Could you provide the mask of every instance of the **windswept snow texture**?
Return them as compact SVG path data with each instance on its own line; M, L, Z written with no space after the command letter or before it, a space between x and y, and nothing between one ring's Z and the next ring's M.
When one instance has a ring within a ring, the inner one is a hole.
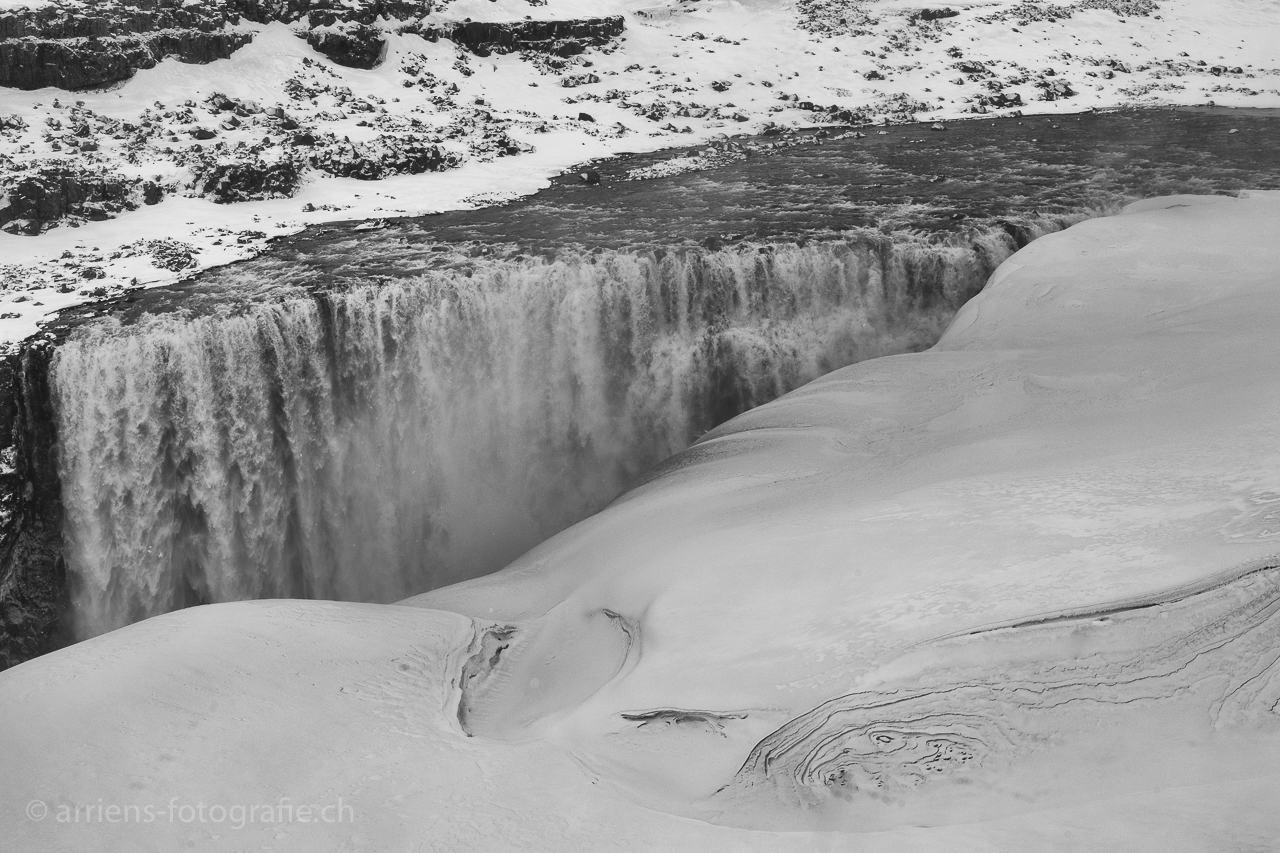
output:
M651 3L614 0L457 0L421 5L350 0L341 13L363 20L364 47L382 45L372 69L339 64L313 46L303 22L234 23L214 32L231 57L193 65L172 55L110 87L88 91L0 89L0 291L16 291L0 309L0 340L28 337L50 312L131 286L167 281L253 254L270 238L319 222L408 215L478 206L531 193L576 164L619 153L705 143L721 136L822 124L948 120L1014 113L1063 113L1128 105L1280 107L1280 7L1264 0L1081 0L1059 3L1006 0L946 7L894 0L675 0ZM435 36L467 21L518 26L622 17L622 34L579 39L558 54L530 49L503 52ZM7 0L0 10L10 60L19 42L19 5ZM187 3L182 10L203 9L212 22L229 5ZM724 162L720 151L675 166L692 168ZM93 17L114 3L67 4ZM351 29L312 29L344 39ZM336 12L316 9L310 25ZM281 4L281 14L309 4Z
M1280 832L1274 797L1280 778L1280 426L1280 286L1276 278L1280 193L1235 198L1182 196L1151 200L1038 240L1006 262L930 351L860 362L724 424L602 512L562 533L498 573L393 605L260 601L198 607L146 620L0 673L0 752L17 772L3 776L0 799L15 850L433 850L965 851L1087 849L1174 851L1267 849Z

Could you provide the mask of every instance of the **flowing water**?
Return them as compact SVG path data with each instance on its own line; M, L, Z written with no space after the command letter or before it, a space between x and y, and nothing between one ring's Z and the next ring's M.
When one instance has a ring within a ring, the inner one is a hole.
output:
M668 153L601 163L601 187L561 180L540 195L508 206L407 220L373 231L354 223L309 231L282 242L262 258L74 316L52 363L66 552L81 636L194 603L281 596L388 601L497 569L531 546L601 507L657 463L724 419L861 358L927 348L999 263L1026 241L1144 195L1280 186L1273 141L1280 119L1238 111L1135 113L961 123L942 133L910 125L856 139L811 141L675 177L627 182L628 171L661 163Z

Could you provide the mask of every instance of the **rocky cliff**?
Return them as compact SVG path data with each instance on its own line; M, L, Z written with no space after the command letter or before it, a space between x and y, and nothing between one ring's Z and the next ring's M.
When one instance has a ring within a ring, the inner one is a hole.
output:
M56 470L54 424L48 385L48 346L38 341L0 359L0 670L70 643L69 592L62 550L60 486Z
M194 64L226 58L253 39L252 32L236 28L241 22L298 24L297 34L335 62L352 67L371 68L380 60L386 31L419 33L429 40L450 39L479 56L526 49L569 56L583 52L588 45L601 45L623 32L622 16L574 20L497 23L423 21L433 8L432 2L371 2L348 5L328 0L295 0L279 3L256 0L223 0L195 5L175 0L87 0L73 4L20 9L0 16L0 86L33 89L49 86L73 90L117 83L169 56Z

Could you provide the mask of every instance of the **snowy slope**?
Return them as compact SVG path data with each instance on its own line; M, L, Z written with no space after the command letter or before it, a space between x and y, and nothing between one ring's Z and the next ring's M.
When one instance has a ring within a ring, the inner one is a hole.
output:
M165 200L103 221L70 221L37 237L0 234L0 338L11 341L34 332L41 317L62 306L251 255L268 238L320 221L419 213L489 203L534 191L572 165L613 153L698 143L726 134L758 132L770 122L785 127L852 121L956 119L982 112L1059 112L1131 104L1205 104L1264 107L1280 106L1280 15L1274 3L1243 0L1206 4L1189 0L1102 2L1065 5L994 2L950 7L951 17L922 16L922 5L901 2L689 0L649 6L612 0L554 0L538 6L518 0L457 0L431 11L424 24L623 15L627 29L619 40L562 61L521 53L474 56L446 39L431 43L387 20L387 54L372 71L337 66L282 24L239 24L255 39L226 60L191 66L170 58L113 88L94 92L0 90L0 116L16 119L0 138L0 167L13 177L42 163L65 163L130 180L149 181L166 192ZM247 157L269 163L290 155L292 139L269 114L277 107L307 131L364 146L380 136L438 138L461 168L368 181L310 172L292 197L217 205L195 185L193 146L213 147L229 163ZM239 127L222 126L228 115L208 105L216 93L247 106ZM149 240L174 240L167 265ZM535 150L509 155L494 138Z
M841 850L1266 849L1276 836L1280 617L1280 521L1277 245L1280 194L1238 198L1155 199L1041 239L1006 262L933 350L849 366L724 425L606 510L540 546L502 572L392 606L260 601L196 608L147 620L0 673L0 753L22 771L0 781L0 803L19 849L380 850ZM278 813L281 798L315 807L305 821ZM129 824L84 808L137 806Z

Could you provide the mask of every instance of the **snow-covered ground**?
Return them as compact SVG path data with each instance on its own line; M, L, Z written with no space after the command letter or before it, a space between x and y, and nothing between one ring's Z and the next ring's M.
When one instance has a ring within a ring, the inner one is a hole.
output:
M67 222L36 237L0 233L0 338L11 342L33 333L52 310L131 287L160 282L255 253L267 239L317 222L421 213L490 203L533 192L573 165L611 154L706 142L724 134L758 132L771 122L784 127L854 120L944 120L1011 112L1016 95L1024 112L1063 112L1131 104L1206 104L1260 107L1280 106L1280 6L1259 1L1121 0L1058 5L998 1L950 6L953 16L935 18L916 2L839 0L688 0L647 6L615 0L555 0L539 5L517 0L457 0L438 6L427 22L555 19L622 14L627 25L621 39L558 64L518 53L477 57L443 39L433 44L414 34L390 34L385 60L371 71L337 66L282 24L240 23L255 39L228 59L196 66L169 59L115 87L94 92L0 90L0 116L17 118L0 135L0 165L13 172L56 160L164 187L166 199L104 221ZM464 164L453 170L364 181L312 172L294 197L220 205L192 190L192 147L218 145L267 161L284 155L293 137L271 113L276 107L302 128L364 145L379 136L433 131ZM208 100L219 93L245 107L233 126ZM535 150L509 154L494 138Z
M14 771L0 781L8 842L23 850L819 850L1266 850L1279 838L1280 724L1280 473L1280 292L1275 275L1280 193L1155 199L1040 239L1007 261L932 350L849 366L721 426L603 512L549 540L502 572L393 605L263 601L205 606L149 619L0 673L0 754Z

